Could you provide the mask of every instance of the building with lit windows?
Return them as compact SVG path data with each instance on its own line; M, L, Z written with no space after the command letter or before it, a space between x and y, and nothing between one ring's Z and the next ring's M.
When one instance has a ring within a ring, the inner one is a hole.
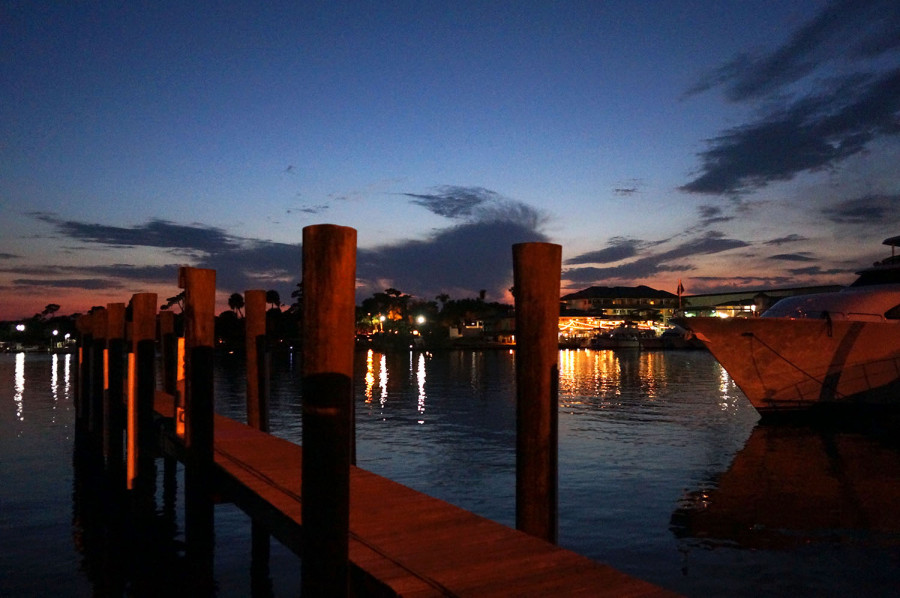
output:
M753 317L759 315L780 299L791 296L839 291L842 287L838 285L826 285L822 286L798 287L790 288L742 291L683 296L683 309L686 317L705 316L732 317Z
M607 287L593 286L561 297L561 313L559 323L561 343L579 347L592 336L626 325L649 331L660 332L668 325L668 321L679 307L678 298L675 294L641 285L636 287Z

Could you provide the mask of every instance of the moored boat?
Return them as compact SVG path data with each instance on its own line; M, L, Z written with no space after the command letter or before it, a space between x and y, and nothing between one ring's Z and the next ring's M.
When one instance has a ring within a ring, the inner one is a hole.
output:
M594 336L590 341L589 348L601 350L606 349L624 349L639 350L641 347L642 340L655 337L655 333L649 330L640 329L636 326L628 325L623 325L613 329L608 332Z
M798 296L783 299L757 318L687 318L679 322L707 347L762 415L846 406L900 407L900 258L892 251L892 256L862 271L852 285L838 292ZM900 246L900 236L887 239L883 243L894 248Z

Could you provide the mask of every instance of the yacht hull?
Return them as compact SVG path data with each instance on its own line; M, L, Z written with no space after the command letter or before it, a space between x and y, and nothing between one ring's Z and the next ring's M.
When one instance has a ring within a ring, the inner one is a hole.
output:
M680 323L708 348L759 412L764 415L840 406L900 407L900 325L892 323L841 320L764 318L689 318Z

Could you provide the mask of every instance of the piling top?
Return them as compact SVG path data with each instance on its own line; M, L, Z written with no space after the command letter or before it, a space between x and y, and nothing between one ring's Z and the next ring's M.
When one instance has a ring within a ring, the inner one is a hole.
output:
M126 308L124 303L109 303L106 308L107 316L107 338L113 340L123 339L125 336L125 312Z
M92 333L92 316L89 314L84 314L79 316L76 320L76 328L79 334L84 335Z
M95 340L102 340L107 338L107 327L108 315L106 309L101 308L94 311L92 315L92 331Z
M156 322L157 294L153 293L139 293L132 296L132 339L135 343L146 340L152 340L156 338Z
M304 347L304 375L323 373L336 373L352 377L355 336L355 285L357 232L353 228L327 224L304 227L303 232L303 279L304 301L303 335Z
M185 342L189 347L204 346L214 347L214 323L216 272L214 269L205 269L189 267L181 267L179 271L179 286L185 290Z
M244 296L244 306L246 333L248 341L257 337L266 333L266 318L265 314L266 296L266 291L258 289L246 290Z

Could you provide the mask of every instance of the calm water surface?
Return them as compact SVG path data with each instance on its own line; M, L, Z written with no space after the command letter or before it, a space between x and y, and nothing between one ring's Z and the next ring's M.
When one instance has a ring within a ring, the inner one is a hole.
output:
M644 579L690 596L896 595L900 575L900 450L878 435L800 427L758 425L756 413L717 363L705 352L621 352L560 351L559 544ZM73 461L74 357L30 354L0 354L0 521L0 596L152 594L160 577L179 579L184 536L180 476L176 496L159 496L154 529L170 530L133 554L153 555L137 566L133 557L109 554L90 519L92 497ZM356 381L358 465L508 525L515 523L515 451L514 354L502 351L391 355L358 353ZM215 576L218 596L250 596L250 533L246 517L232 505L216 506ZM286 361L273 367L271 428L274 434L300 442L299 365ZM245 407L240 362L225 355L216 374L217 410L240 419ZM294 596L299 592L298 559L274 542L270 574L263 595ZM110 563L128 570L126 579L109 580Z

